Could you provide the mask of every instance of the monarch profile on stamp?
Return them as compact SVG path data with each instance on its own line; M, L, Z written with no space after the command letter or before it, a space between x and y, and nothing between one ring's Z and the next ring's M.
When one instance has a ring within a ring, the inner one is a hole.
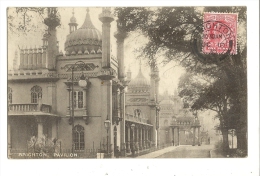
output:
M203 53L208 54L212 53L219 54L224 54L229 50L230 54L237 54L237 14L233 13L204 13L203 21L204 19L203 28L203 42L202 49Z

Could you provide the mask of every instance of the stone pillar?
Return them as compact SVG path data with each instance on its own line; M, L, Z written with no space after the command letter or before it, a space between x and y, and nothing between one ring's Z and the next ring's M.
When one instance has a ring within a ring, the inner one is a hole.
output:
M111 26L110 24L114 19L113 15L111 13L111 8L109 7L104 7L102 8L102 12L99 16L99 20L103 23L102 26L102 67L105 68L110 68L110 34L110 30Z
M108 71L110 74L110 56L111 58L110 51L110 27L111 27L110 23L114 20L113 16L109 7L104 7L103 9L102 7L102 12L99 16L99 19L102 23L102 69L101 74L99 78L103 81L101 82L102 86L102 101L104 105L103 107L102 105L102 118L105 122L107 116L112 123L112 82L113 76L107 74ZM110 127L110 139L112 146L113 144L113 129L112 131Z
M49 135L50 139L54 138L52 139L57 138L57 126L55 125L57 125L56 121L56 117L55 119L51 119L51 135L50 137Z
M24 67L22 68L27 69L28 69L28 49L27 48L23 51L25 51L24 54L24 61L23 64L24 62Z
M202 145L200 143L200 127L198 127L198 146Z
M48 40L47 57L48 55L47 60L48 58L47 62L48 64L47 68L50 70L54 70L56 67L56 58L57 52L58 54L56 43L57 45L56 29L54 28L49 28L50 37L49 35Z
M137 126L136 129L136 143L137 149L136 149L138 152L139 148L139 126Z
M32 69L36 69L37 67L36 68L37 64L37 49L36 46L33 50L33 56Z
M113 141L113 136L112 119L112 81L110 80L102 80L101 83L101 100L103 104L103 106L101 106L101 113L102 121L104 122L107 118L111 121L110 126L108 133L110 144L114 145L113 144L114 140ZM104 131L101 129L102 131L100 132L104 135L102 136L105 137L107 136L107 132L105 129ZM103 133L101 132L103 131Z
M38 125L38 133L37 137L39 138L43 137L43 125L44 121L43 117L36 117L36 121Z
M10 122L8 122L7 131L8 129L7 133L8 141L7 140L8 144L8 159L10 157L11 153L11 145L12 147L11 140L11 126Z
M128 142L127 149L128 154L130 151L131 139L130 135L131 133L130 129L131 131L130 126L127 126L128 133L126 134L128 134L127 139L127 144Z
M196 127L193 127L193 142L192 146L195 146L195 137Z
M42 64L41 68L47 68L46 66L47 58L46 60L47 56L47 53L45 45L43 48L42 60Z
M149 147L149 145L151 142L149 138L148 129L146 129L146 144L148 149ZM149 142L148 143L148 141L149 141Z
M179 126L177 129L178 141L178 145L180 145L180 135L179 137L180 133Z
M33 49L31 48L29 49L28 62L28 69L32 69L33 59Z
M123 82L125 77L125 72L124 68L125 70L124 61L124 41L127 36L127 34L126 33L121 31L117 31L114 36L117 40L117 51L118 67L118 76L119 80Z
M37 54L37 58L35 59L37 59L36 63L36 67L37 69L42 68L42 49L40 48L38 48Z
M48 104L52 106L52 111L55 112L56 112L56 84L53 82L49 82L48 84L47 91L48 97L47 95L48 99Z
M141 125L140 130L140 147L141 151L143 148L143 135L142 137L143 133L143 129Z
M41 111L42 101L42 97L39 97L38 100L38 111Z
M172 127L172 137L173 135L172 139L172 144L174 147L175 143L175 139L174 141L175 136L174 135L175 135L174 130L176 128Z
M122 121L120 123L120 127L121 133L120 131L121 139L120 137L121 141L121 144L125 144L126 143L125 134L125 91L126 90L122 89L120 91L120 114L121 112L120 116L122 119Z
M130 146L131 149L131 153L132 151L132 150L135 144L135 136L134 132L135 134L135 129L132 129L130 124L129 128L131 129L132 134L131 138L132 136L132 140L131 140L130 144L131 148Z
M172 130L173 129L169 128L168 133L169 137L168 135L168 144L172 145Z

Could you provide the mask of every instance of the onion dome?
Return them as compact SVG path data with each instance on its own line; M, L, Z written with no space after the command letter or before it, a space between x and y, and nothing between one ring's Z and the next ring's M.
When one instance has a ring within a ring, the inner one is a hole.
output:
M70 19L70 23L77 23L77 21L74 15L74 11L73 14L73 15Z
M135 93L142 92L149 92L150 87L150 83L149 82L144 76L141 70L141 67L140 67L138 75L133 80L132 79L128 85L128 90L131 92L137 92Z
M83 25L78 29L68 35L65 44L65 48L66 52L70 53L79 53L79 49L83 54L86 50L92 51L93 50L97 51L98 49L102 47L102 36L100 31L96 29L92 22L90 18L89 11L87 8L87 13Z

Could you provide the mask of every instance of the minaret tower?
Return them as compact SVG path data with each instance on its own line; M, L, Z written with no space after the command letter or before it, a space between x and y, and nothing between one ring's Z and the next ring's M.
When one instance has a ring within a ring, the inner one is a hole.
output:
M44 23L48 26L48 31L49 35L48 39L47 56L48 56L47 59L47 68L50 70L55 70L56 66L56 56L58 53L57 44L56 27L60 25L60 19L57 13L57 8L55 7L49 7L48 10L48 17L44 19Z
M125 80L125 74L124 55L124 41L127 36L127 34L123 29L122 31L123 26L124 25L118 22L117 23L117 30L114 35L114 36L117 40L117 50L118 68L118 79L119 79L121 83L120 89L120 116L122 119L122 121L120 123L120 136L121 142L120 146L122 146L126 144L125 135L124 136L125 132L125 88L128 80ZM131 75L130 76L131 78Z
M75 32L73 31L77 30L77 25L78 27L77 21L74 15L74 7L73 10L72 15L73 15L70 19L70 23L68 24L70 29L70 33ZM87 10L88 12L88 9Z
M113 15L111 13L111 8L109 7L104 7L103 9L102 7L102 12L99 16L99 20L103 23L102 26L102 67L105 68L110 68L110 61L111 57L110 48L110 30L111 26L110 24L114 19Z
M159 76L159 72L158 67L155 59L151 64L150 67L151 72L150 77L151 90L150 93L150 99L152 111L151 110L151 114L156 118L152 120L154 120L156 125L155 125L153 130L155 133L153 139L154 137L154 141L156 141L156 145L158 146L160 145L159 134L159 104L158 100L159 88L159 80L160 80Z
M113 132L114 128L112 122L113 122L112 113L112 103L113 99L112 94L112 80L115 76L115 74L113 70L110 66L111 59L110 48L110 30L111 26L110 24L114 19L114 18L109 7L104 7L106 8L102 8L102 12L99 16L99 20L103 23L102 26L102 67L100 72L98 76L99 79L101 79L101 95L102 99L101 114L102 121L110 120L110 127L107 132L103 133L102 132L103 137L107 137L107 144L111 144L109 150L112 151L114 144Z

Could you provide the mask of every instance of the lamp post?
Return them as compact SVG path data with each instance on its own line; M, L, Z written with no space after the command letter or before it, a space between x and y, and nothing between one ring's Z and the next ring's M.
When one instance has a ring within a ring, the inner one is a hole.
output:
M108 119L108 115L107 118L104 123L105 128L107 131L107 156L109 152L108 149L109 149L108 145L109 135L108 137L108 132L110 128L110 120Z
M72 97L71 98L72 102L71 109L71 114L70 121L72 125L72 152L74 152L74 132L73 134L74 126L74 71L78 70L79 68L82 72L85 68L86 70L86 64L82 61L78 61L69 67L64 67L62 68L67 68L68 71L71 70L72 77L71 78L72 85L71 86ZM80 77L80 79L78 83L79 86L84 88L85 87L87 86L88 82L87 82L85 77L83 73L82 74Z

